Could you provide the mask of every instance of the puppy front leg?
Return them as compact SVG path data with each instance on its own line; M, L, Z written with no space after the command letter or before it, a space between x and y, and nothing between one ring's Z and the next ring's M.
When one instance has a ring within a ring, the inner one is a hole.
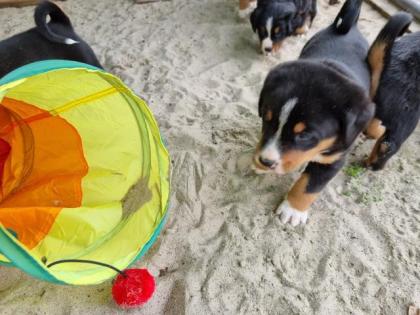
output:
M305 171L294 185L287 195L285 199L276 210L276 214L280 216L282 223L286 223L291 222L292 226L296 226L300 224L304 225L307 221L308 216L308 212L307 210L317 197L318 193L310 193L306 190L311 176L307 173Z
M309 163L305 170L289 192L286 197L286 198L277 209L276 214L280 215L280 218L283 223L291 222L292 226L302 225L306 224L308 216L308 210L311 205L317 198L319 193L326 185L338 172L344 164L344 158L331 164L322 164L313 162Z
M239 0L239 15L241 18L245 18L247 16L255 9L257 4L256 0Z
M240 0L239 3L239 8L240 10L244 10L248 9L248 8L250 4L250 0Z

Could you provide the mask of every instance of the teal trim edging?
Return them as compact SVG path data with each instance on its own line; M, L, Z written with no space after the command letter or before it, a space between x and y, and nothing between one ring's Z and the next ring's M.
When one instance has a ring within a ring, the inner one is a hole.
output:
M8 254L2 254L15 263L0 262L0 266L11 267L16 267L37 278L57 284L68 285L68 284L57 279L51 274L41 267L35 259L20 248L17 244L12 241L2 229L0 229L0 246L2 251L6 250ZM162 230L166 222L169 205L165 214L152 236L139 253L127 268L129 267L141 259L156 241Z
M140 260L146 253L155 242L157 238L161 232L166 222L167 218L167 211L156 229L153 234L149 241L145 244L140 252L129 266L130 266Z
M10 267L15 267L12 263L2 262L0 260L0 268L1 266Z
M58 284L67 284L57 279L40 265L30 254L26 252L21 248L12 240L13 236L9 236L5 230L0 227L0 250L3 254L6 257L12 262L12 266L17 267L34 277L47 281L52 282Z
M14 264L11 262L6 262L0 261L0 266L13 267L14 267ZM1 251L0 249L0 254L4 256L5 256Z
M20 79L25 78L42 73L54 70L66 68L86 68L92 70L102 71L104 70L91 65L79 62L67 60L55 59L53 60L45 60L32 63L25 65L14 70L6 75L0 79L0 86Z

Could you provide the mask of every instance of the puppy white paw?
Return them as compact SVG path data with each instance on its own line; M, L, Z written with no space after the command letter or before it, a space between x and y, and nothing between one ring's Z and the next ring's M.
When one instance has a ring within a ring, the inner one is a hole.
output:
M248 9L239 10L238 14L240 19L245 19L250 15L252 11L247 8Z
M249 9L250 7L251 11L255 10L257 7L257 0L253 1L251 1L250 4Z
M290 205L286 199L282 204L281 204L276 211L276 214L280 215L280 220L285 224L289 222L290 222L292 226L296 226L300 224L305 225L307 221L308 217L308 211L300 211L296 209L295 209L291 206Z
M249 4L248 8L241 10L240 9L238 14L241 19L245 19L249 17L254 10L256 9L257 5L257 1L254 1Z

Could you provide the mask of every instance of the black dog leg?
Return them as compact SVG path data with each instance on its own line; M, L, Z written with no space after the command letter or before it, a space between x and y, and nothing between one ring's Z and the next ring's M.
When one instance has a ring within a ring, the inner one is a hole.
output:
M392 131L387 130L385 134L380 138L377 141L368 159L366 160L365 165L375 171L383 169L388 160L398 151L404 141L397 141L393 135Z

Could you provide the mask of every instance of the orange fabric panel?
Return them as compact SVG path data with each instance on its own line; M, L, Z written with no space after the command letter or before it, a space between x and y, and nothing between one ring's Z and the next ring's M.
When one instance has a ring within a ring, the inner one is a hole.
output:
M0 201L4 200L4 198L12 192L14 188L19 186L21 182L29 172L32 166L33 156L33 145L32 134L28 125L19 122L21 119L14 112L3 106L0 106L0 136L3 141L7 143L12 150L13 147L13 156L9 150L6 158L3 162L3 173L1 179L1 190Z
M82 200L82 190L81 186L82 178L88 173L88 166L83 154L82 141L76 129L65 120L58 116L54 116L49 113L29 104L8 98L4 98L1 103L3 107L0 111L0 138L9 144L11 149L4 164L3 175L1 179L0 212L0 221L6 228L10 228L17 233L20 241L30 248L36 245L48 232L61 208L80 207ZM21 210L15 207L23 207Z
M19 241L29 249L34 248L49 232L49 231L61 209L62 208L50 208L44 207L42 208L33 207L29 208L0 208L0 221L2 225L17 236Z

